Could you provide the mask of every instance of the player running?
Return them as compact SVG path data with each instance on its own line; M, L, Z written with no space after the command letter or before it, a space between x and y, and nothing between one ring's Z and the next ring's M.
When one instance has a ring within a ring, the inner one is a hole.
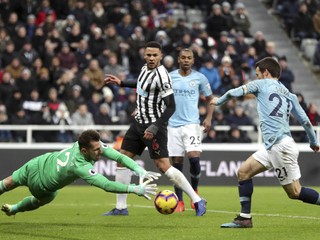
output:
M298 160L299 152L297 145L291 135L289 124L290 113L302 124L308 136L310 144L310 148L315 152L319 152L319 145L314 130L310 121L298 101L297 96L289 92L279 80L281 73L281 68L277 60L268 56L256 63L256 74L258 79L240 87L230 90L219 98L214 98L209 104L220 105L235 97L239 97L248 94L255 94L257 101L257 107L264 144L264 148L257 151L244 162L243 162L238 170L238 186L241 208L241 213L235 218L233 222L222 224L222 228L252 228L251 203L251 199L253 192L253 185L252 178L256 175L269 169L273 169L279 181L289 198L301 200L306 203L320 205L320 200L319 193L312 189L301 186L299 180L301 176Z

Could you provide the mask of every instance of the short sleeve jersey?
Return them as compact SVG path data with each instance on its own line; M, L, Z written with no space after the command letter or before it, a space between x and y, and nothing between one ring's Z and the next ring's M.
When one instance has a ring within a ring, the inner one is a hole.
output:
M200 122L198 106L200 93L207 97L213 94L209 83L207 78L201 73L192 69L191 73L187 76L181 76L178 69L170 72L170 76L172 80L174 94L176 105L176 109L173 115L170 117L168 125L171 127L177 127L189 124L199 124Z

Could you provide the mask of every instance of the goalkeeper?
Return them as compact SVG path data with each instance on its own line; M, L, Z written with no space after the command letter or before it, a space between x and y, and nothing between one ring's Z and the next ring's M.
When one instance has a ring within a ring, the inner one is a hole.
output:
M19 186L28 186L32 195L13 205L3 204L1 210L8 216L14 215L19 212L31 211L51 202L57 196L57 190L62 188L80 178L89 184L100 188L108 192L119 193L133 193L151 200L150 195L155 195L157 188L157 184L150 184L150 182L159 177L160 173L150 172L146 171L133 160L101 142L99 132L92 130L87 130L80 135L77 142L70 147L57 152L47 153L34 158L29 161L11 175L0 182L0 195ZM147 181L139 185L128 185L109 180L95 170L93 165L101 156L111 159L123 165L135 172L140 178L141 183L145 177Z

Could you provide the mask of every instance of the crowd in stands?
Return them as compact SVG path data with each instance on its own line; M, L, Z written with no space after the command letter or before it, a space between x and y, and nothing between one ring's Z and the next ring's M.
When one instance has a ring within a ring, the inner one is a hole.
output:
M117 75L121 79L136 79L144 62L143 55L145 42L156 40L162 44L164 55L163 63L169 71L177 68L177 53L184 48L191 48L195 55L195 69L207 76L214 94L219 95L230 89L255 79L255 62L264 57L270 56L278 58L284 70L280 80L290 89L295 77L288 67L286 57L277 55L274 43L266 39L262 31L251 33L250 29L251 23L244 3L233 0L200 1L140 0L127 1L103 0L98 1L78 0L63 1L45 0L16 1L2 0L0 4L0 124L8 124L25 125L29 124L76 125L121 125L130 123L135 107L136 96L134 90L104 85L104 77L106 73ZM257 117L253 97L247 95L245 98L229 102L215 112L212 129L204 138L203 142L252 142L247 133L238 129L239 125L257 126ZM75 140L79 131L36 131L33 136L35 142L71 142ZM26 142L26 132L0 130L0 142ZM306 105L305 109L315 126L320 122L316 107ZM111 142L118 138L117 133L105 131L101 134L104 141ZM230 125L232 129L227 133L214 131L215 125ZM206 107L200 103L199 109L201 116L205 116Z

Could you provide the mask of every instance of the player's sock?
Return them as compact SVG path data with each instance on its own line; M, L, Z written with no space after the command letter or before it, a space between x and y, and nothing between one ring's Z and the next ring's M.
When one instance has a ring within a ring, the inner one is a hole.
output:
M192 200L195 203L200 201L201 199L193 189L189 182L188 181L185 177L182 172L172 166L165 172L165 174L169 179L172 182L178 187L182 189Z
M200 163L200 159L199 157L195 157L193 158L189 158L190 166L191 184L192 188L196 191L197 191L200 177L201 173Z
M7 191L8 191L5 186L4 184L4 180L0 181L0 195Z
M41 206L40 201L33 196L30 196L23 199L23 200L14 205L12 205L11 213L16 214L18 212L31 211L36 209L40 207Z
M253 191L253 184L252 179L250 179L248 180L240 181L238 187L240 200L241 208L241 213L240 215L244 217L249 217L250 219L251 207L251 198Z
M175 185L174 186L175 192L179 200L179 201L183 201L183 193L182 189L181 189ZM171 165L177 169L182 172L183 170L183 163L174 163Z
M302 187L300 192L299 199L300 200L306 203L315 204L320 205L320 197L318 192L312 189L304 187Z
M132 173L131 170L125 167L117 167L116 171L115 180L117 182L119 182L125 184L130 184L131 180ZM123 209L127 208L127 194L116 194L116 208L119 209Z

